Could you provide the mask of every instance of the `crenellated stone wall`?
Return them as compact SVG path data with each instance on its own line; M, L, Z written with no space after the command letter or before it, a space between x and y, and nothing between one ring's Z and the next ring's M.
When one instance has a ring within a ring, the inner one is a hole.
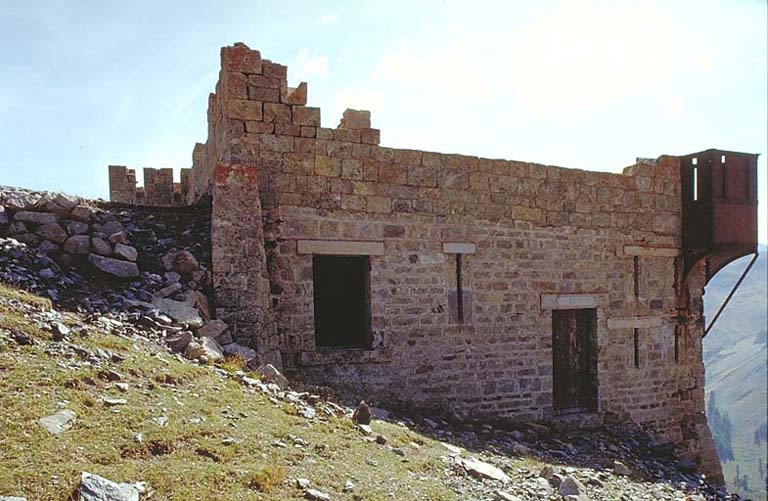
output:
M162 206L173 206L186 205L190 202L189 198L191 169L181 169L180 174L181 178L179 183L174 182L173 169L169 168L143 168L144 186L137 186L136 171L123 166L109 165L109 179L110 201L135 205Z

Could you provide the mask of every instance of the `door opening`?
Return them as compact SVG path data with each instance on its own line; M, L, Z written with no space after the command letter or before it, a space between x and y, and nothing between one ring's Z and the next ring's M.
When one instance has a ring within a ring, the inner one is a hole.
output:
M570 310L552 310L553 330L553 407L556 412L562 414L597 411L597 309L574 309Z

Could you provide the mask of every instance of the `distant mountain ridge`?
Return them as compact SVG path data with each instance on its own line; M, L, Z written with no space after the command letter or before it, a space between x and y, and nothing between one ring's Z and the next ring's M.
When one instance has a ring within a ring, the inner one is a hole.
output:
M758 500L766 500L766 447L765 434L760 431L766 428L768 401L768 247L760 245L758 259L709 334L704 338L703 353L706 370L706 389L708 400L716 405L716 410L708 406L708 416L718 447L729 488ZM706 321L710 321L750 260L750 256L736 261L719 272L707 286L704 301ZM722 419L717 419L716 412L727 418L730 424L730 444L734 460L724 461L730 454L722 444L726 430Z

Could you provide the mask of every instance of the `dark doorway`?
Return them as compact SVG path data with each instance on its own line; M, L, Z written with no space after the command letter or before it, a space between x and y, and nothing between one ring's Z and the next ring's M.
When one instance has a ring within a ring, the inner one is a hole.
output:
M371 348L369 294L369 256L342 256L314 255L313 260L314 311L316 347L353 348Z
M555 411L560 413L593 412L597 411L597 361L596 338L597 314L595 309L576 309L572 310L552 310L553 328L553 406Z

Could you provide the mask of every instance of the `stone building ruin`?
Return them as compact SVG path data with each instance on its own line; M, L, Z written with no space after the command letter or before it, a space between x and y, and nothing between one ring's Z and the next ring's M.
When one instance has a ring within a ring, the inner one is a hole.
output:
M221 49L221 69L215 92L209 96L207 142L194 146L192 167L179 189L188 205L206 195L212 198L212 268L218 318L228 323L233 339L256 349L263 361L274 364L296 378L331 386L348 395L444 412L454 416L533 420L631 421L680 446L713 479L723 478L704 414L703 286L726 263L756 251L756 155L717 150L640 161L616 174L569 169L532 163L381 147L367 111L347 110L337 128L321 127L319 108L307 106L307 84L288 88L285 66L271 62L241 43ZM121 167L110 167L112 200L134 204L135 175ZM157 203L147 185L143 203ZM168 180L158 192L168 202Z

